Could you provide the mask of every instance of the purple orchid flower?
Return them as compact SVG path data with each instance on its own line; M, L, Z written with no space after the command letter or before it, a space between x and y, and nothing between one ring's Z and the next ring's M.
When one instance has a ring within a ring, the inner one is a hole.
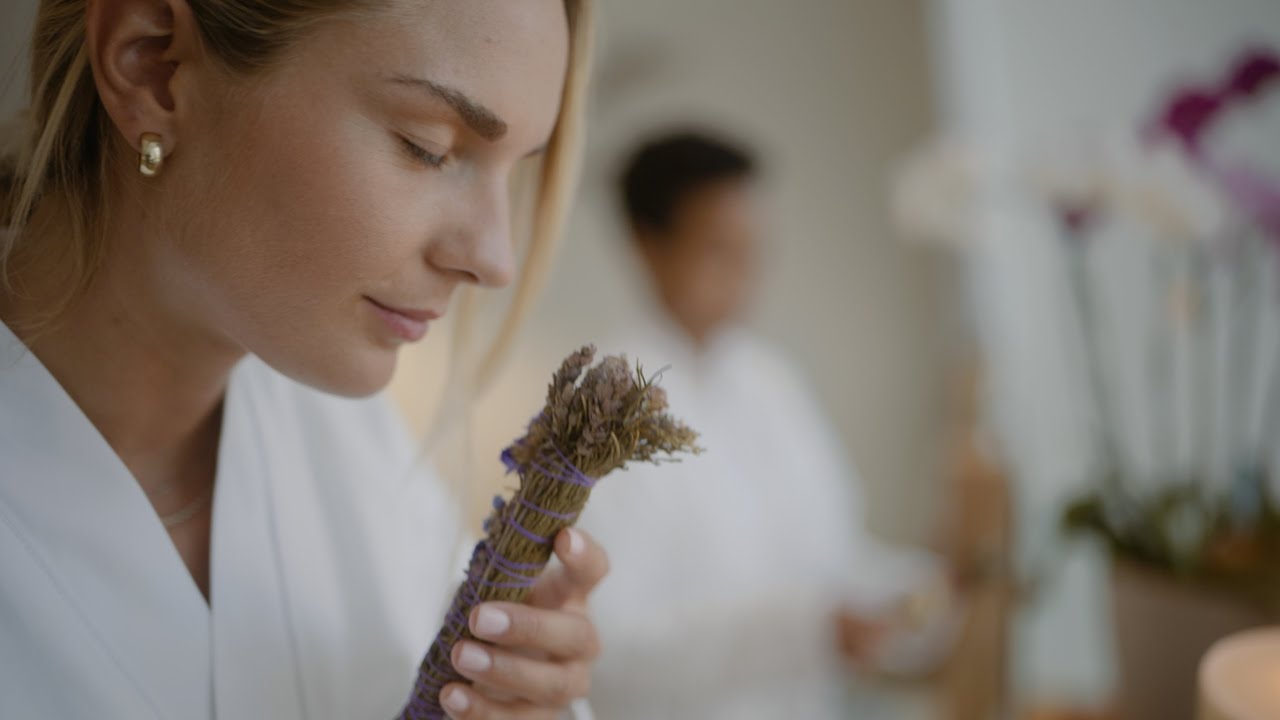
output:
M1217 93L1200 88L1190 87L1177 92L1165 107L1148 131L1149 138L1171 137L1181 143L1185 151L1192 157L1199 157L1201 142L1205 132L1224 105L1223 98Z
M1079 203L1081 204L1062 204L1055 208L1059 223L1068 233L1072 238L1083 238L1092 227L1099 214L1098 208L1093 205Z
M1275 243L1280 244L1280 182L1246 165L1238 164L1220 168L1217 172L1219 181L1227 196L1235 206L1252 218Z
M1223 189L1235 206L1252 218L1274 242L1280 244L1280 181L1246 165L1236 164L1218 168L1216 173ZM1280 77L1280 60L1274 52L1264 48L1254 48L1245 51L1238 60L1224 88L1224 96L1235 102L1255 99Z
M1264 48L1253 48L1243 53L1236 63L1224 89L1224 94L1234 98L1254 98L1260 95L1268 85L1280 77L1280 61L1275 52Z

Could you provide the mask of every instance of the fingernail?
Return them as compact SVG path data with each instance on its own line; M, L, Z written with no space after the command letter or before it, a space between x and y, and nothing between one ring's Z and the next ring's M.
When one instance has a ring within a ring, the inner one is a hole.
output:
M473 630L477 635L489 637L497 636L507 631L511 624L510 616L501 610L483 604L477 610Z
M464 643L460 652L457 666L459 670L478 672L487 671L491 666L492 662L490 654L473 643Z
M470 701L465 692L455 687L448 690L444 693L441 699L443 705L452 712L459 713L464 712L470 707Z
M573 529L568 529L569 539L569 550L570 554L575 555L579 554L585 549L585 541L582 535L577 531Z

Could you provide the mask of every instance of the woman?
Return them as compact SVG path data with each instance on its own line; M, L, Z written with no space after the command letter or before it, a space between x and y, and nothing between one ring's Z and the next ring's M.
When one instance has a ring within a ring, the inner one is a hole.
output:
M524 157L545 152L533 247L516 297L530 294L564 202L585 51L583 2L574 0L42 0L32 41L32 98L25 140L9 166L0 259L0 604L0 716L8 718L388 718L403 707L453 584L459 519L436 479L409 473L413 449L383 400L368 397L388 383L400 345L420 339L460 286L503 287L516 274L508 229L508 178ZM549 718L585 691L596 632L581 608L607 566L601 549L580 532L555 539L563 571L546 576L528 606L484 606L470 620L480 642L461 644L452 660L476 685L446 687L442 699L454 718Z

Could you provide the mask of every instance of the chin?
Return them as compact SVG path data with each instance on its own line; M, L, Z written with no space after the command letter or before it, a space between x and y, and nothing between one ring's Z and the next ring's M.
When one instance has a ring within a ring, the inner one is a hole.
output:
M334 395L352 398L366 397L381 391L389 384L396 367L397 353L395 349L380 347L368 347L355 351L312 359L294 371L283 368L276 368L295 380L318 390Z

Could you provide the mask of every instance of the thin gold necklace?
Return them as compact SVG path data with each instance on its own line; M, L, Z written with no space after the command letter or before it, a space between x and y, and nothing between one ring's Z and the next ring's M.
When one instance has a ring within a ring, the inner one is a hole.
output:
M211 483L203 492L184 507L172 513L160 516L162 523L166 529L172 529L192 519L212 497L215 486Z

